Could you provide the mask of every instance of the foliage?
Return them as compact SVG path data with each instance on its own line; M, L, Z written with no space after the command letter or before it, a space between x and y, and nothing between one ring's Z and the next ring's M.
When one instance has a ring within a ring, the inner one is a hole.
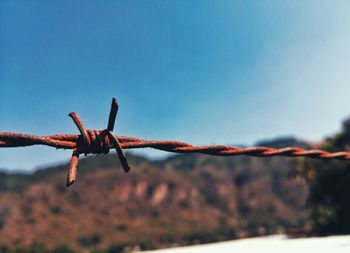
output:
M317 232L321 234L343 234L350 233L350 203L349 199L350 193L350 164L345 161L305 161L305 174L310 186L309 204L311 209L311 213L310 217ZM348 149L350 145L350 119L344 122L342 131L332 138L328 138L323 148L333 151Z
M79 239L79 242L81 246L86 247L90 247L98 245L101 241L101 236L98 234L94 234L89 236L84 236Z
M49 250L45 245L39 244L34 244L29 247L25 248L12 248L8 246L4 245L0 245L0 253L74 253L74 252L70 247L66 245L62 245L55 248L56 249Z

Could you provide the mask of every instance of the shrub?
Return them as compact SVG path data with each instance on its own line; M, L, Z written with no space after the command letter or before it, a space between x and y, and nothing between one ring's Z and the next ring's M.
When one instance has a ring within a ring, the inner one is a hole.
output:
M102 240L100 235L98 234L94 234L89 236L84 236L79 239L79 244L84 247L92 247L98 245L101 241Z

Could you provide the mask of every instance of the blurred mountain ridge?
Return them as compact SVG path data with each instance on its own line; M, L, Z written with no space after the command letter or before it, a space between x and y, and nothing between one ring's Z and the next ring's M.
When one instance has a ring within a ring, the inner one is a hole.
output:
M132 168L130 173L123 173L115 154L91 156L80 160L77 182L68 189L64 185L68 163L38 170L29 175L18 173L0 173L0 245L11 247L29 247L33 245L44 245L48 250L63 246L76 251L87 251L107 249L116 245L124 245L137 246L143 249L159 248L171 245L182 245L211 242L280 232L305 225L306 213L305 205L308 191L304 178L295 173L302 164L301 159L279 158L258 158L241 156L233 157L219 157L195 154L185 154L175 155L162 160L153 161L137 155L126 154ZM274 147L286 144L306 148L310 145L294 138L285 138L266 142L262 145Z

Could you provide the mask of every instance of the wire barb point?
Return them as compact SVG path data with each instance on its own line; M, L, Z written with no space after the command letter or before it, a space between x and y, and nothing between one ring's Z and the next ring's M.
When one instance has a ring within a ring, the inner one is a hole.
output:
M74 183L76 179L77 165L78 167L79 158L79 154L77 150L78 149L74 149L72 155L68 172L67 174L66 187L68 187Z
M107 130L109 131L113 131L117 114L119 106L117 101L116 98L113 98L112 101L111 108L108 121Z
M118 110L118 104L117 100L113 97L109 115L107 129L100 131L90 130L86 130L78 114L74 112L69 113L69 118L70 116L80 132L81 142L77 142L77 146L74 150L71 159L67 177L66 186L68 187L74 183L76 179L77 168L79 160L79 156L82 152L86 155L90 153L97 154L102 154L100 153L108 154L109 152L111 141L116 151L122 167L125 172L130 172L130 166L129 166L124 153L118 139L114 136L112 132L114 128L117 114Z

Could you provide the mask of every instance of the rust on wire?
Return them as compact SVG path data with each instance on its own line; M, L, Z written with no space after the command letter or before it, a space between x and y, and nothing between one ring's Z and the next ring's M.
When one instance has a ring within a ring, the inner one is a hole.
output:
M148 148L152 148L164 151L178 153L199 153L220 156L229 156L244 155L260 157L280 156L291 157L306 157L324 159L329 159L350 160L350 152L336 152L334 153L323 150L316 149L306 150L301 148L291 147L280 148L260 147L254 147L244 148L222 145L199 146L177 141L145 140L133 137L123 136L118 136L113 134L118 108L117 100L113 98L107 126L106 130L90 130L85 128L79 116L74 112L69 114L80 132L80 135L70 134L63 134L47 136L38 136L18 133L0 132L0 147L20 147L36 145L44 145L54 147L58 149L71 149L73 150L67 177L66 185L67 187L75 182L78 163L80 154L107 154L111 148L116 149L118 157L125 172L129 172L130 168L124 153L123 149Z

